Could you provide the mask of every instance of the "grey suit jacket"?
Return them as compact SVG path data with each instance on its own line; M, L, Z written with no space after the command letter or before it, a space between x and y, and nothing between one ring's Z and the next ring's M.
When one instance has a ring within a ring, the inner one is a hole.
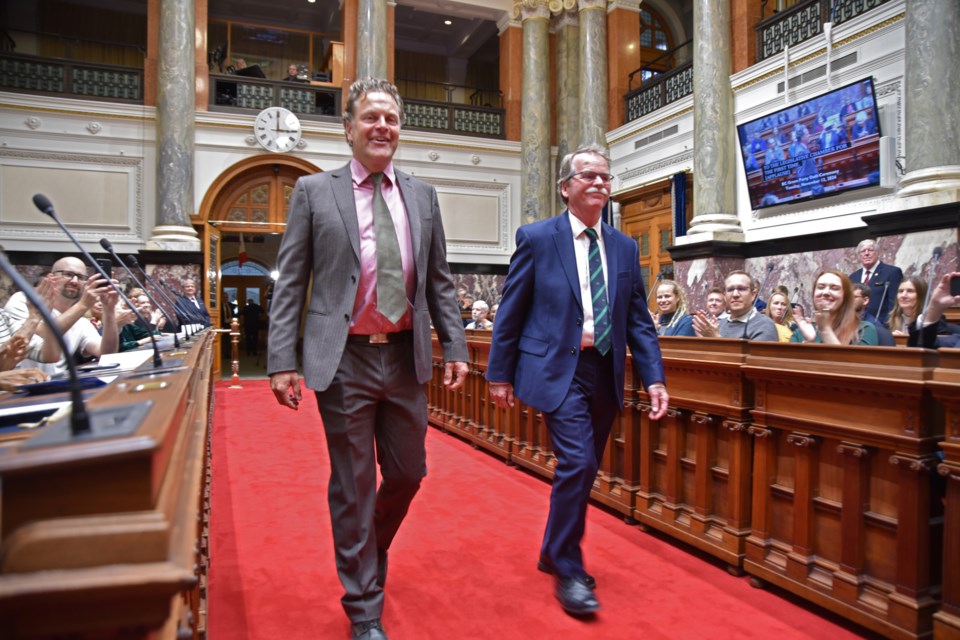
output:
M307 304L303 335L303 364L305 384L312 389L322 391L330 385L344 351L360 276L360 250L359 229L349 164L340 168L299 178L291 198L286 230L281 244L278 267L280 275L275 284L270 313L268 351L268 373L297 370L296 348L303 308ZM416 286L412 307L413 341L417 381L425 384L432 376L431 318L443 349L445 361L469 361L463 326L446 257L445 239L436 191L433 186L395 169L398 187L407 211L415 260Z

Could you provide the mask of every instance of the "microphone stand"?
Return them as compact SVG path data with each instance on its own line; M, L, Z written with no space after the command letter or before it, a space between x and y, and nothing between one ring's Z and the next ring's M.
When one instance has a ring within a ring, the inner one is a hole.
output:
M144 293L150 300L160 311L169 322L173 322L166 312L149 293L144 285L140 282L129 268L122 261L115 251L109 240L102 238L100 244L124 270L137 286L144 291ZM180 347L176 332L174 335L174 347L179 349ZM147 325L148 331L150 325Z
M125 303L130 307L134 314L147 327L149 323L105 271L96 261L69 230L59 219L54 210L52 203L43 194L36 194L33 198L33 202L38 209L50 217L61 229L81 252L93 268L98 272ZM149 335L153 350L153 368L159 368L164 365L155 339L151 331Z
M170 298L164 291L142 267L135 256L131 255L126 258L130 266L138 268L144 278L145 282L149 283L153 288L173 310L173 312L178 321L174 324L178 330L174 333L179 333L179 329L184 324L183 319L178 312L175 301ZM188 328L184 327L184 339L188 341L187 329Z

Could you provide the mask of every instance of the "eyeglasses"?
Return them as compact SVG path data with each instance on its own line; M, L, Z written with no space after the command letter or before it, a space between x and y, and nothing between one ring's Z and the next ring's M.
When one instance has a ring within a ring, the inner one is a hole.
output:
M724 290L728 293L745 293L750 291L750 288L746 286L729 286Z
M54 270L53 273L60 276L65 278L69 281L75 278L81 281L87 279L87 274L83 274L74 272L67 270Z
M599 173L591 171L584 171L572 174L570 178L577 178L585 182L590 183L595 182L598 177L605 183L609 183L613 180L614 176L608 173Z

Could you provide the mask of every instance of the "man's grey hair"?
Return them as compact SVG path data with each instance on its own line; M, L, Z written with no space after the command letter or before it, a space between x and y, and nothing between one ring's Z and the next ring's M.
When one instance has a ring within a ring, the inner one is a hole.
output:
M481 310L485 311L489 311L489 305L483 300L477 300L473 303L472 308Z
M871 245L876 247L876 241L870 238L863 240L858 244L856 248L856 252L858 253L864 248Z
M395 85L384 79L374 78L368 78L355 81L351 86L343 107L342 119L345 127L354 120L356 103L369 93L381 92L390 95L398 107L401 126L405 121L405 116L403 102Z
M603 159L609 168L611 162L606 149L601 145L595 143L591 143L580 147L562 158L558 174L557 189L562 201L566 204L568 200L562 193L562 185L574 176L573 161L577 156L586 154L595 155Z

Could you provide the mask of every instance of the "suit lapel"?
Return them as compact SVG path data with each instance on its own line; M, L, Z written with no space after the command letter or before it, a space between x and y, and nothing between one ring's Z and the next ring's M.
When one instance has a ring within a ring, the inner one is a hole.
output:
M554 232L554 240L559 256L560 263L575 298L582 308L583 304L577 267L576 254L574 249L572 231L567 211L565 211L558 217Z
M617 290L618 256L612 231L606 223L601 224L607 265L607 282L608 302L611 310L615 309L615 299Z
M360 260L360 250L359 227L352 183L352 176L349 164L330 172L333 194L353 250L358 261Z

